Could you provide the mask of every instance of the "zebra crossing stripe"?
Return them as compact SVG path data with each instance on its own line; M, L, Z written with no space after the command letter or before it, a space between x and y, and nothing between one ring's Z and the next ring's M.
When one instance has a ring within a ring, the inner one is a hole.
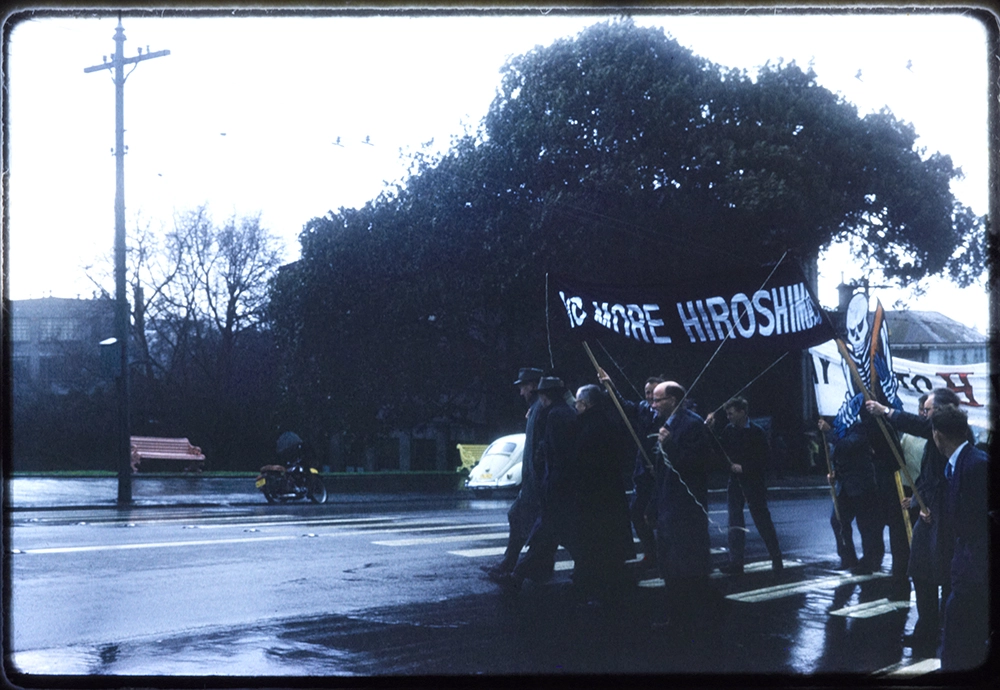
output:
M505 547L489 547L487 548L467 549L465 550L449 551L448 554L472 558L502 556L506 551Z
M404 539L373 541L372 543L376 545L387 546L406 546L453 542L476 540L497 540L502 539L506 540L509 536L505 533L481 533L439 537L421 537Z
M883 677L913 677L933 673L939 670L941 665L940 659L936 658L929 658L915 661L909 660L905 660L875 672L873 675Z
M830 612L831 615L835 615L854 618L869 618L887 613L896 610L910 607L912 598L908 600L894 601L884 598L852 606L849 606Z
M882 577L890 577L885 573L872 573L874 574L843 577L837 576L802 582L778 585L755 590L727 595L726 598L735 601L753 603L771 600L809 592L818 588L832 587L863 582Z
M745 573L770 571L773 569L770 561L759 561L745 564L744 569ZM785 569L804 567L804 563L800 561L795 561L783 560L783 565ZM716 579L732 577L718 570L715 570L710 574L710 578Z
M489 547L487 548L482 548L448 551L449 554L470 558L501 556L506 552L506 547ZM521 549L521 553L526 553L527 546ZM564 548L560 546L557 550L564 551Z

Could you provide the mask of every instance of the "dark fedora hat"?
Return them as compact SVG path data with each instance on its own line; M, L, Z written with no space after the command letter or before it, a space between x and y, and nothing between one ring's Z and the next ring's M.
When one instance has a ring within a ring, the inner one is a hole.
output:
M561 391L565 390L565 384L560 378L550 376L541 378L537 389L539 392L548 391Z
M514 385L518 385L537 382L542 378L543 372L541 369L527 367L519 369L518 379L514 383Z

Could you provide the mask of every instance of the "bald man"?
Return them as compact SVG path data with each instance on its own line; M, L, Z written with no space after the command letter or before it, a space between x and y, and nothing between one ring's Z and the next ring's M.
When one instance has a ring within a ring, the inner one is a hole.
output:
M655 531L659 569L666 585L669 626L686 633L698 622L712 619L712 614L720 611L721 597L711 587L709 576L711 570L708 525L708 476L710 453L709 439L703 419L683 405L687 391L677 382L665 381L653 388L652 405L659 418L665 420L657 435L658 449L653 459L656 483L654 494L646 514Z

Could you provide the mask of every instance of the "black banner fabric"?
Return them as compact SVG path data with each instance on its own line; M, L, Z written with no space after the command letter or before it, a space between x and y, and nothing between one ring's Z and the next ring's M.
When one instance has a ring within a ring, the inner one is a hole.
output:
M810 347L834 338L834 331L808 286L800 269L793 264L781 264L775 269L768 267L736 275L712 276L690 284L653 286L598 285L582 283L554 276L551 281L573 335L579 338L615 336L654 346L715 349L728 337L727 347L754 350L796 350Z

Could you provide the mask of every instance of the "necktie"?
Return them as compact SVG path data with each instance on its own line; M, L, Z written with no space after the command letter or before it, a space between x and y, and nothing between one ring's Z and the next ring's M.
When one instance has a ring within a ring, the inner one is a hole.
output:
M945 469L945 473L946 479L951 479L954 471L954 467L951 463L947 463Z

